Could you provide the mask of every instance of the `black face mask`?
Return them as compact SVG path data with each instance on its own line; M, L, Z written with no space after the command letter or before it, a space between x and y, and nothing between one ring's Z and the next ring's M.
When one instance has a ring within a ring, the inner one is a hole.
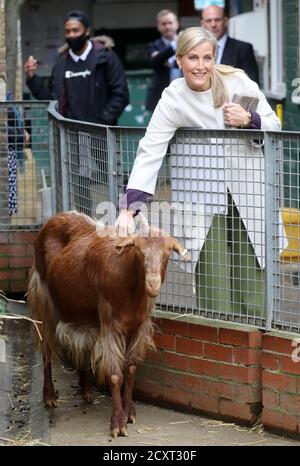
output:
M66 38L66 41L73 52L75 53L82 49L88 39L86 33L81 34L83 35L73 38Z

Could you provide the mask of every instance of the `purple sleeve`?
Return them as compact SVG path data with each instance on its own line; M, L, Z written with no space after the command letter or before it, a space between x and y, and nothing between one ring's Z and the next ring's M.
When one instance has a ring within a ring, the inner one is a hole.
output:
M131 207L129 206L134 206L134 209L138 209L140 205L148 200L152 195L146 192L144 192L139 190L131 189L127 189L125 193L121 198L119 204L120 209L126 209Z
M251 112L251 123L250 121L249 129L261 129L261 119L260 115L256 112Z

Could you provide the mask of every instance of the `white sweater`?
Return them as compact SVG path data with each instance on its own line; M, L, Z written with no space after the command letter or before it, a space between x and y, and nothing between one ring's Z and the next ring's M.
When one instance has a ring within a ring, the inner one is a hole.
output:
M165 89L148 126L145 136L140 141L135 161L128 184L127 189L134 189L154 194L158 173L169 143L177 128L192 127L207 129L225 129L222 107L214 109L213 98L211 90L200 92L194 91L188 87L184 78L180 78L175 80ZM259 103L256 111L261 116L261 130L280 130L280 122L256 83L248 78L243 71L224 76L230 103L235 93L259 98Z

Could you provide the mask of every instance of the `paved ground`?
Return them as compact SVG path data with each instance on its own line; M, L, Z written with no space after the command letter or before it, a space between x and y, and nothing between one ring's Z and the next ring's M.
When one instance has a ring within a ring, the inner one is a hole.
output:
M109 425L111 405L110 397L106 394L98 391L93 405L89 405L81 400L76 374L60 366L54 367L54 380L59 393L58 407L50 411L46 410L41 402L42 390L42 368L39 356L33 351L32 326L25 320L13 321L6 320L0 336L0 445L24 445L37 444L60 445L135 446L158 446L247 445L260 446L265 445L300 446L300 442L267 433L259 425L251 429L228 423L164 409L144 403L137 402L137 422L128 426L129 437L112 439L109 434ZM12 310L19 314L26 313L25 306L18 305Z

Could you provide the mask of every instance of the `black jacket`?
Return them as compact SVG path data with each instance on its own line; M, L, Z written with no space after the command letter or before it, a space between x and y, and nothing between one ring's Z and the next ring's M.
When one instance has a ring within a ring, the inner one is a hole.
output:
M171 45L166 45L161 38L151 43L148 46L148 57L151 64L154 70L154 76L148 91L146 98L146 109L152 111L154 110L160 98L163 91L170 83L170 74L168 66L168 59L174 55L174 51ZM152 56L153 52L159 52Z
M116 54L112 51L105 48L99 43L92 41L94 47L91 51L94 69L93 75L95 76L94 84L91 88L89 97L91 110L90 115L87 121L109 125L116 125L118 119L129 102L129 96L127 82L124 70L120 61ZM27 81L27 85L36 99L43 100L58 100L60 113L65 117L67 109L67 99L64 78L66 62L68 55L68 51L64 51L58 58L53 68L48 87L44 85L44 81L41 77L34 75L33 78Z
M221 60L222 64L230 65L234 67L243 69L251 79L259 84L259 74L258 65L256 60L254 54L253 46L249 43L241 41L228 37L225 46Z

